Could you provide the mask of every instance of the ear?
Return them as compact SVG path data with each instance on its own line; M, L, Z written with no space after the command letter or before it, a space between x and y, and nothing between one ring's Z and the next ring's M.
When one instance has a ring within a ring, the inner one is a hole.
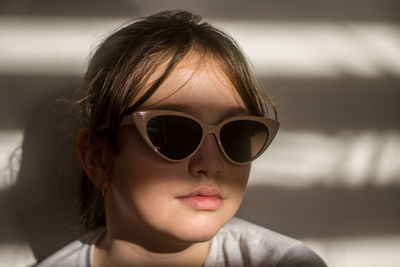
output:
M109 144L104 140L100 140L96 138L96 140L91 140L90 133L88 129L83 129L79 131L76 140L76 151L82 167L86 174L96 187L106 190L110 183L110 175L112 167L113 154Z

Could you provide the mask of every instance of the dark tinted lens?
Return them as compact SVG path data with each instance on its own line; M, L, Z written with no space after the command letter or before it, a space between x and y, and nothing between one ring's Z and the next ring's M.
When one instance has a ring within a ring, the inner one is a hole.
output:
M247 120L239 120L237 121L233 121L226 124L221 128L220 136L223 147L227 155L233 160L237 162L244 162L248 161L257 156L264 146L267 141L268 137L268 128L263 124L259 122Z
M197 147L200 142L202 135L202 128L198 123L188 118L172 115L161 115L152 118L148 121L147 130L148 135L153 145L164 155L169 158L176 160L184 159L192 153Z

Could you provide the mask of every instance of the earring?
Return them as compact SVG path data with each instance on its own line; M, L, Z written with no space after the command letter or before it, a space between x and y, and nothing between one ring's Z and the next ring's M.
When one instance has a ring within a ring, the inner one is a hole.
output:
M105 181L103 179L101 187L101 196L104 198L106 191L107 190L105 185Z

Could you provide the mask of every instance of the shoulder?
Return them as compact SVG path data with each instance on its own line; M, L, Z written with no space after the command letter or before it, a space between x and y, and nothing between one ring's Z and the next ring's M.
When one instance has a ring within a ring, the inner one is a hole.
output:
M280 259L278 263L277 262L277 267L327 267L326 263L312 250L302 243L289 247L285 253Z
M313 266L318 267L326 266L319 256L300 241L256 225L238 218L233 218L219 231L212 241L209 261L214 261L214 265L219 266L299 266Z
M94 245L97 241L103 234L106 228L102 227L93 230L87 233L78 239L68 244L36 265L34 266L41 267L45 267L54 266L61 267L63 266L68 267L72 266L81 267L87 267L91 266L91 256Z
M234 217L222 228L218 234L220 238L225 240L238 241L238 244L243 247L253 248L255 246L264 248L280 254L287 250L289 248L297 245L304 244L300 241L292 238L257 225L241 219Z

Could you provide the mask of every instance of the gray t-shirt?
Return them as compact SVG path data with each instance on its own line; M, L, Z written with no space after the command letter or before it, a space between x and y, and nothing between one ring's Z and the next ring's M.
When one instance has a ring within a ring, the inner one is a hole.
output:
M212 240L210 250L203 267L208 267L243 266L247 267L260 266L267 267L271 266L282 267L286 266L295 267L325 267L326 265L321 258L301 242L291 238L269 230L237 218L233 218L222 228ZM37 265L39 267L47 267L51 266L62 267L92 267L93 252L96 242L105 232L105 228L98 228L88 233L81 238L69 244Z

